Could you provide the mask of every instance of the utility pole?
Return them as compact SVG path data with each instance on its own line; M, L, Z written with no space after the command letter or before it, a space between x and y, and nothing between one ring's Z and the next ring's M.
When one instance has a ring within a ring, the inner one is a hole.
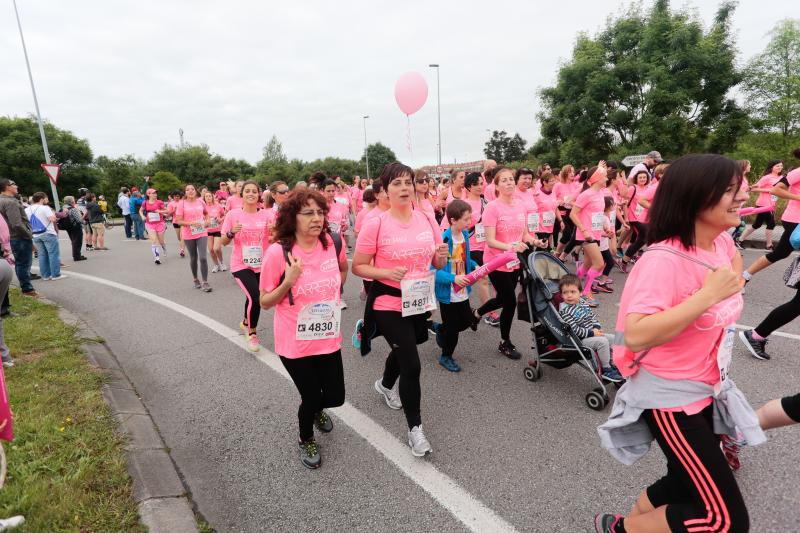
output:
M439 64L429 64L429 67L436 69L437 79L437 107L438 129L438 165L441 166L442 162L442 157L441 122L440 90L439 69Z
M367 138L366 121L369 117L369 115L365 115L363 118L364 135L365 149L366 171L367 180L371 179L370 178L369 166L368 147Z

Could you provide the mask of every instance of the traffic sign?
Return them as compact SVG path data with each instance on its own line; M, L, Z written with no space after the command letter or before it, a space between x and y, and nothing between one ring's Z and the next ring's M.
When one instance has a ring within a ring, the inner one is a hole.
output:
M57 182L61 169L61 164L41 164L41 166L50 179L54 185L58 183Z
M643 163L647 155L632 155L626 157L622 160L622 164L627 167L632 167L639 163Z

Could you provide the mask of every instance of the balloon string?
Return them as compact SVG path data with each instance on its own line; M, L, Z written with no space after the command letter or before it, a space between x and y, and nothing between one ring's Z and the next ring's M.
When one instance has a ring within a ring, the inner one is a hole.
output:
M411 136L410 119L410 115L407 115L407 124L406 139L406 143L407 149L410 155L414 155L412 153L412 141Z

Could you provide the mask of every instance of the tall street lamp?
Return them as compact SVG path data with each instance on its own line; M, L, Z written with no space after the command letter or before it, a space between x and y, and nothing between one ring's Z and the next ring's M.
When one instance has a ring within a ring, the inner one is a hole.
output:
M439 64L429 64L429 67L436 69L437 77L437 107L438 129L438 165L441 166L442 162L442 158L441 153L442 149L441 132L441 117L440 94L439 69Z
M367 180L371 179L370 178L369 166L368 149L367 138L366 121L369 117L369 115L365 115L363 118L364 137L365 141L365 152L366 168L366 172Z

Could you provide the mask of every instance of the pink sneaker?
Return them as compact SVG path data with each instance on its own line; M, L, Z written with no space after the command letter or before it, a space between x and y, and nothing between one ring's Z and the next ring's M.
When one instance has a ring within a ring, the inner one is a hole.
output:
M260 348L259 342L257 337L255 334L251 334L248 338L248 349L252 352L258 352Z

